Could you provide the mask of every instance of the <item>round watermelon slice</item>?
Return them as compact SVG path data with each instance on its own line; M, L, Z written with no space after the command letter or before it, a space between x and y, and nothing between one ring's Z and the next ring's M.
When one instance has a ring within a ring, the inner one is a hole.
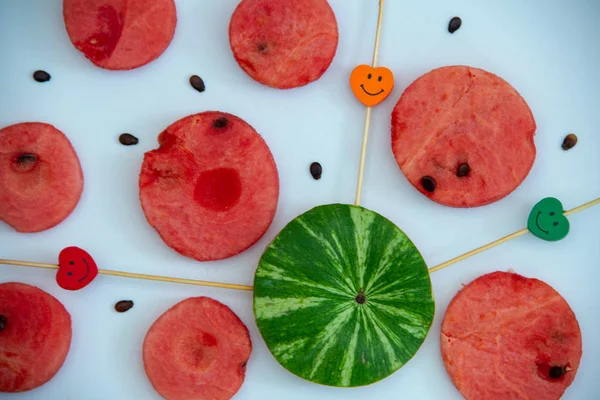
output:
M63 0L63 13L66 29L72 44L97 66L111 70L128 70L142 66L159 57L166 49L172 40L176 25L176 9L174 0Z
M49 124L32 122L12 125L0 130L0 219L19 232L38 232L54 227L68 217L75 208L82 194L84 181L83 174L78 157L70 142L61 131Z
M64 363L70 347L72 333L70 315L59 301L49 294L33 286L12 282L0 284L0 392L23 392L39 387L54 377Z
M239 65L252 79L274 88L285 89L303 86L320 78L330 65L335 55L338 42L338 31L336 18L327 0L242 0L233 13L229 28L229 41L234 56Z
M514 273L495 272L478 278L463 288L450 303L443 320L441 330L441 351L446 368L455 385L467 400L491 399L498 400L520 399L541 400L555 400L560 398L567 387L573 382L582 354L581 333L575 315L565 300L551 287L542 281L524 277Z
M369 210L356 206L336 204L316 207L293 220L284 228L263 254L256 272L254 284L254 309L257 326L269 349L281 365L291 372L307 380L328 386L349 387L367 385L387 377L411 359L424 341L432 322L435 308L428 269L420 253L407 236L389 220Z
M277 169L270 150L259 134L249 125L238 117L223 112L205 112L180 119L159 135L160 148L145 154L139 181L141 203L148 221L157 231L167 245L184 255L202 261L223 259L239 253L251 246L263 235L273 220L278 202L279 184Z
M485 205L501 199L516 189L527 176L535 160L536 152L534 141L536 126L533 115L526 102L511 85L499 77L483 70L464 66L450 66L436 69L420 77L405 90L392 112L392 149L398 165L411 184L429 198L441 204L456 207L472 207Z
M252 348L249 331L240 319L224 304L206 297L196 297L187 299L175 305L156 320L147 333L143 346L143 360L146 373L155 390L163 397L170 400L226 400L231 398L240 388L244 380L246 367Z

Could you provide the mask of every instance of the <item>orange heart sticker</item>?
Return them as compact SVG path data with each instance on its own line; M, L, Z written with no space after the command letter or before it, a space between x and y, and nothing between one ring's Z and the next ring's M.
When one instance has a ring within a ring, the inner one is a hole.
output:
M360 102L369 107L375 106L384 100L391 92L394 86L394 80L393 73L387 67L380 67L374 68L368 65L358 65L352 72L350 78L350 85L354 94Z

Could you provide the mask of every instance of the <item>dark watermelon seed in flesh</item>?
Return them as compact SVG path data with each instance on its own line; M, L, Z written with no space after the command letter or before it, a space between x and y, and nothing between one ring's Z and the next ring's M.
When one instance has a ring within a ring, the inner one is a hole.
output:
M470 172L470 168L468 163L461 163L457 170L457 177L464 177L468 176L469 172Z
M555 379L559 379L565 372L565 368L563 367L558 366L554 366L549 369L549 374L550 378Z
M21 153L13 158L13 169L18 172L28 172L34 169L37 163L38 159L37 155L30 153Z
M4 315L0 315L0 331L4 330L5 326L6 328L7 321L6 317Z
M18 156L17 162L22 166L26 166L30 164L35 163L37 160L37 156L34 154L28 153L24 153Z
M216 128L223 128L227 127L228 123L229 122L227 118L223 117L219 118L217 118L213 123L213 127Z
M421 179L421 183L424 189L428 192L434 192L436 187L435 179L429 176L425 176Z

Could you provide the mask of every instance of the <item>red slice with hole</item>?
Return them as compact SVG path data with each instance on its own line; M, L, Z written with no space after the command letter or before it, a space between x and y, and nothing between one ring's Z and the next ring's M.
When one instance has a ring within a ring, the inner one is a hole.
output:
M20 232L38 232L54 227L68 217L75 208L82 194L84 181L83 174L78 157L70 142L63 133L51 125L43 123L31 122L12 125L0 130L0 219Z
M303 86L320 78L330 65L335 55L338 42L338 30L335 14L326 0L242 0L233 13L229 28L229 40L234 57L242 69L253 79L268 86L285 89Z
M410 183L422 193L438 203L455 207L472 207L485 205L501 199L516 189L527 176L535 160L536 152L534 141L536 126L533 115L526 102L511 85L499 77L483 70L464 66L450 66L436 69L420 77L405 90L392 112L392 149L398 164ZM468 165L461 172L457 171L464 164Z
M495 272L478 278L463 288L452 300L443 319L441 330L441 344L442 356L447 370L454 383L467 400L487 399L502 400L516 399L549 400L559 399L568 386L573 382L582 354L582 342L580 329L574 313L560 294L547 284L536 279L527 278L513 273ZM556 375L551 372L552 368L561 372Z
M70 315L59 301L49 294L33 286L11 282L0 284L0 392L23 392L39 387L54 377L62 366L69 351L72 333Z
M63 16L67 32L72 44L97 66L111 70L128 70L142 66L159 57L167 48L173 37L177 20L174 0L63 0Z
M246 365L251 354L252 346L248 329L232 310L222 303L206 297L196 297L187 299L177 304L160 316L149 329L143 344L143 362L146 373L155 390L163 397L170 400L228 400L240 389L245 377Z
M159 137L160 148L145 154L139 181L141 203L148 221L157 231L167 245L184 255L202 261L223 259L242 252L260 239L272 222L277 206L279 191L279 181L276 165L269 148L259 134L249 125L238 117L223 112L205 112L186 117L169 126Z

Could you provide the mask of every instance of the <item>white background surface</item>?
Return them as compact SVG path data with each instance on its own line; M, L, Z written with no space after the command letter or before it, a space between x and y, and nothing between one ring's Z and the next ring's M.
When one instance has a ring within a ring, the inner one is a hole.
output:
M75 212L58 227L39 234L18 234L0 222L0 257L55 263L60 249L73 244L89 250L101 268L249 284L263 248L289 220L317 204L353 201L364 109L352 96L347 80L354 65L370 62L377 14L377 0L330 0L340 27L338 54L322 79L303 88L282 91L265 87L249 79L234 61L228 43L228 21L238 0L177 0L178 23L174 40L161 58L142 68L127 72L111 72L95 67L71 45L63 25L61 0L0 0L0 127L29 120L52 123L69 137L80 157L85 176L85 192ZM544 196L557 196L568 209L600 196L600 2L595 0L426 1L387 0L379 62L394 71L397 85L389 99L374 109L362 204L390 218L412 238L431 266L524 227L531 207ZM375 385L354 389L327 388L306 382L282 369L267 350L254 324L251 293L99 276L93 284L78 293L59 289L51 271L0 266L0 281L19 281L39 286L61 300L73 316L73 342L66 363L54 379L39 389L24 394L0 394L1 399L159 399L145 376L141 360L141 345L148 326L166 309L189 296L208 295L230 306L249 327L254 345L245 383L236 399L328 399L338 395L348 399L461 399L444 370L439 349L439 325L450 298L466 283L484 273L512 268L524 275L545 280L564 296L579 318L585 350L576 379L563 398L575 400L598 398L600 361L600 299L597 288L600 281L600 206L570 217L571 233L561 242L547 243L528 235L432 275L437 314L427 340L414 359L394 375ZM391 154L389 121L391 110L405 87L420 75L437 66L463 64L487 69L510 81L529 103L537 122L537 159L529 176L516 192L495 204L475 209L453 209L435 204L414 190L402 175ZM266 138L278 165L281 182L280 204L273 225L262 239L246 253L224 261L200 264L169 249L145 220L138 199L137 178L144 152L156 147L156 137L165 127L183 116L207 110L222 110L241 116ZM571 131L579 136L579 144L568 153L560 149L563 137ZM206 93L195 92L187 83L190 74L199 74L207 85ZM116 139L121 132L131 132L141 140L138 146L124 147ZM122 315L113 311L115 301L132 298L136 307ZM317 159L324 167L323 179L314 181L307 166ZM452 36L447 31L448 20L456 14L463 18L463 27ZM52 81L40 85L30 77L37 68L50 72Z

